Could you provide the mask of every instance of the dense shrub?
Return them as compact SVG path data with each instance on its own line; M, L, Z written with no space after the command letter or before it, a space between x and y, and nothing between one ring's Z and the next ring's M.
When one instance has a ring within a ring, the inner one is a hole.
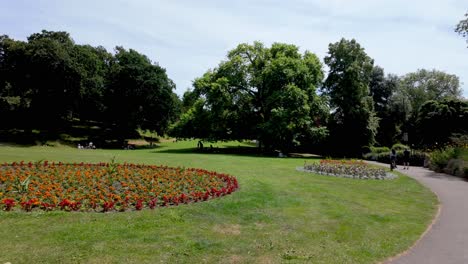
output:
M389 153L390 151L391 150L387 147L370 147L370 152L379 154L380 153Z
M451 147L447 147L447 148L436 150L430 153L429 157L430 159L429 169L439 172L442 172L444 168L448 165L449 160L453 159L457 159L458 156L460 152L456 149L458 148Z
M397 151L404 151L405 149L409 149L409 146L399 143L395 144L392 147L392 149L395 149Z
M363 155L363 158L367 160L371 160L389 164L390 162L390 150L387 152L378 153L372 152ZM410 158L409 162L411 166L423 166L424 162L427 158L427 154L423 152L419 151L411 151ZM403 164L403 150L399 150L401 151L397 151L397 164Z
M464 160L463 151L467 151L461 147L446 147L446 148L433 151L430 155L429 166L430 169L438 172L442 172L453 175L461 177L468 177L468 161Z
M468 167L462 159L450 159L448 162L447 166L444 168L443 167L443 172L449 174L461 177L468 177Z

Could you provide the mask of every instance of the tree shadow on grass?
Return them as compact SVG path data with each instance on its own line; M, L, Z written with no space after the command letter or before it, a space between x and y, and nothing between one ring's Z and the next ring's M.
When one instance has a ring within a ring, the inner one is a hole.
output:
M159 153L182 154L197 154L220 155L238 156L249 157L255 157L270 158L274 158L278 157L278 152L261 152L258 148L254 147L240 146L224 146L221 148L206 148L200 149L195 147L191 148L169 149L165 149L163 148L160 150L151 151L151 153ZM321 157L317 155L306 154L302 155L295 153L292 155L288 155L287 159L288 158L294 158L312 160L317 159L321 159Z

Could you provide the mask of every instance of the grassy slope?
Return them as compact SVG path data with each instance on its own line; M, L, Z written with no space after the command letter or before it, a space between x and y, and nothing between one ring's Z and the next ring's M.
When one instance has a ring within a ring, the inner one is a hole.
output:
M0 241L2 245L0 262L25 263L71 263L75 262L98 263L140 263L144 262L191 263L254 263L303 262L307 260L314 263L373 263L398 253L409 247L423 232L435 212L436 200L433 194L410 178L403 177L390 181L364 181L321 176L295 171L295 167L303 165L304 159L289 159L213 154L194 154L186 149L197 145L196 142L164 143L159 149L126 151L122 150L79 150L68 148L30 147L0 147L0 161L43 160L88 162L109 161L114 155L117 161L205 168L235 175L239 180L241 189L229 196L207 202L138 212L114 213L74 213L56 212L12 213L0 212Z

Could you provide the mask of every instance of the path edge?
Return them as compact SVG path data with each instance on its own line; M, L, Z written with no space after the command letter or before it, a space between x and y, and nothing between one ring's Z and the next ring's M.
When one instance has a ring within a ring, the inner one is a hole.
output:
M436 196L438 204L437 205L437 212L435 213L433 218L429 225L428 225L426 229L421 235L409 248L402 252L398 254L388 258L383 261L378 262L378 264L389 264L393 261L410 253L412 249L414 249L419 243L432 229L434 225L439 219L439 217L441 213L442 207L442 203L438 194L431 189L430 187L416 179L408 175L404 174L406 176L412 178L417 181L422 185L429 189Z

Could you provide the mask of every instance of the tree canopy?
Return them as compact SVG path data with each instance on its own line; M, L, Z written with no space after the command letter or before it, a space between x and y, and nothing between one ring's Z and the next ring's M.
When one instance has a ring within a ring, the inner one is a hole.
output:
M228 53L225 59L193 81L193 87L185 92L181 99L174 93L175 85L160 65L137 51L118 46L110 53L103 46L77 45L67 32L44 31L28 36L27 41L14 40L5 35L0 36L0 136L9 135L11 130L32 134L43 131L53 136L62 135L64 129L88 128L87 133L98 127L103 137L119 142L137 136L136 130L147 130L180 138L194 138L210 140L256 140L265 151L275 150L288 151L297 150L343 156L359 156L366 147L374 145L389 146L401 141L404 133L410 133L410 144L426 146L436 142L447 142L452 133L466 133L466 102L461 98L460 79L455 75L436 70L421 69L402 76L388 74L369 57L358 41L342 39L330 45L324 61L329 70L325 80L323 65L315 54L291 44L275 43L268 47L260 42L239 45ZM467 19L460 21L456 31L467 37Z
M322 66L317 56L307 51L301 54L298 47L294 45L279 43L274 43L269 49L259 42L251 44L241 44L229 52L226 60L221 62L216 69L210 70L194 81L194 90L184 95L184 99L190 100L193 104L173 128L173 134L179 137L198 137L221 140L236 139L257 139L267 148L288 149L306 141L318 140L327 135L327 129L321 124L325 124L328 110L323 97L317 95L316 89L321 83L323 76Z
M354 40L341 39L340 41L329 45L328 55L324 59L330 70L327 78L324 83L323 89L330 97L330 102L333 112L332 116L333 128L331 132L336 151L344 155L356 155L361 153L362 147L372 145L374 142L378 124L373 107L374 103L370 92L369 85L372 77L373 69L373 60L369 57L361 46Z
M440 100L452 98L460 98L461 96L460 82L458 76L433 69L432 70L421 69L415 72L406 74L401 80L401 90L398 92L404 93L409 99L413 110L416 115L423 103L430 100Z
M5 118L1 124L2 128L33 129L47 130L51 133L59 133L59 129L69 126L76 120L83 122L94 121L104 129L108 129L107 137L124 137L134 134L137 128L149 129L163 134L170 123L178 114L178 98L174 93L175 85L168 77L164 69L157 64L152 63L147 57L135 51L117 47L114 54L108 53L104 47L76 44L67 32L44 31L28 36L27 41L18 41L5 36L0 36L0 110Z
M455 29L455 31L467 39L467 44L468 42L468 12L466 13L465 14L465 19L461 20L457 25Z
M468 102L466 101L455 99L444 99L446 100L437 101L431 100L424 103L421 107L417 120L418 126L419 144L429 146L436 144L442 145L445 143L450 142L450 137L456 134L461 134L466 135L468 132Z
M392 74L385 76L384 69L375 65L372 71L370 83L369 85L374 104L374 109L379 120L379 127L376 136L376 143L383 146L391 146L395 142L396 138L400 132L401 125L407 120L405 115L401 111L407 109L404 107L400 107L401 100L398 98L393 96L399 87L400 83L398 76Z

